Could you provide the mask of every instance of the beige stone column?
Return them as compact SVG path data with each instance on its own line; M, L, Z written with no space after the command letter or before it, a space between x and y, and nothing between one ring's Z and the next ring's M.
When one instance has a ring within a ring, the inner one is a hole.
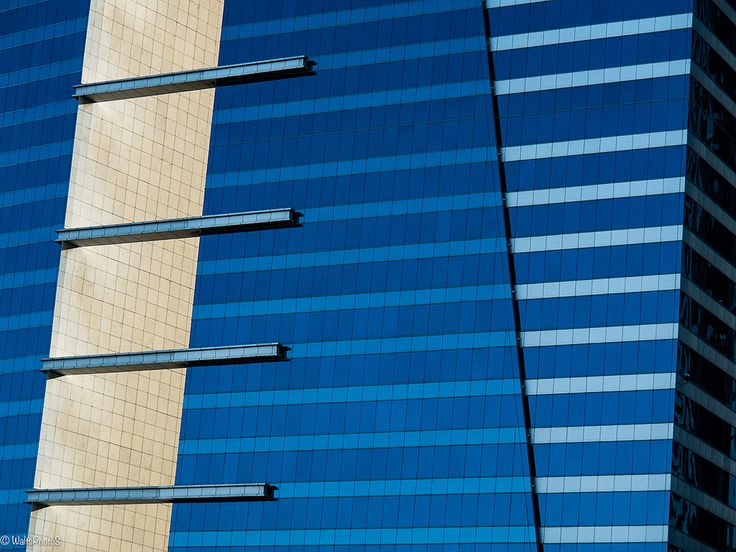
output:
M66 219L66 228L201 215L213 108L214 89L141 98L79 105ZM36 488L173 485L183 398L184 370L157 371L60 377L47 382L35 483ZM157 242L77 248L63 251L59 272L50 357L188 347L198 247L197 238ZM87 34L82 83L216 66L218 57L223 0L92 0ZM132 505L128 506L57 506L40 509L32 513L29 535L60 538L61 546L35 548L39 550L165 550L168 545L171 505Z

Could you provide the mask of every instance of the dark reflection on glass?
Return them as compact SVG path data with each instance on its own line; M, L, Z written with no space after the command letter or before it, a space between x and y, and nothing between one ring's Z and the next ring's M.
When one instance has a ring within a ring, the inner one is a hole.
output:
M670 504L670 526L675 528L687 535L719 550L726 551L736 551L736 528L722 519L679 496L672 494Z
M678 392L675 397L675 424L681 427L693 435L731 458L736 460L736 430L729 424L697 403Z
M736 478L709 461L678 443L675 443L673 449L673 476L677 477L708 494L731 507L736 507Z

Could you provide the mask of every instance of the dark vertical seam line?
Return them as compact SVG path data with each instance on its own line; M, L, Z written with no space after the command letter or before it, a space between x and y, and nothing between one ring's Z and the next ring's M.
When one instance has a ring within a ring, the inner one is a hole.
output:
M521 323L519 306L516 297L516 277L514 261L512 250L512 239L510 215L506 198L507 194L507 186L504 161L502 155L502 139L500 115L498 101L495 90L495 69L491 44L491 32L490 17L484 0L481 1L486 38L486 45L490 83L499 176L506 244L510 284L512 293L511 301L514 321L522 404L525 428L525 437L529 468L529 472L531 487L531 496L537 548L538 552L543 552L543 547L541 531L541 518L539 502L536 486L536 467L531 432L531 418L529 402L526 386L526 374L521 337Z

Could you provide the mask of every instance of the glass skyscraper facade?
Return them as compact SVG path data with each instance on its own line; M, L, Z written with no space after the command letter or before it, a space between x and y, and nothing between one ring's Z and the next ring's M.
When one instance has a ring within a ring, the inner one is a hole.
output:
M75 0L63 1L3 0L0 4L0 337L0 535L26 535L31 505L25 504L25 490L32 487L44 396L45 376L39 372L39 359L48 355L60 248L54 242L56 229L63 226L77 107L69 91L80 81L89 3Z
M277 342L289 347L287 362L217 364L187 369L175 456L175 488L267 482L278 487L275 501L200 500L174 503L165 539L172 552L256 549L266 552L365 551L736 551L736 0L284 0L269 2L224 0L218 66L305 54L316 63L313 76L218 87L214 99L202 215L293 208L302 214L301 226L200 237L188 345L191 350ZM71 85L81 82L89 2L0 1L0 167L1 179L0 319L3 335L0 394L0 534L28 534L29 508L24 490L34 487L45 378L36 370L49 349L59 259L53 231L63 226L76 114ZM116 0L93 0L93 13L106 14L105 5Z

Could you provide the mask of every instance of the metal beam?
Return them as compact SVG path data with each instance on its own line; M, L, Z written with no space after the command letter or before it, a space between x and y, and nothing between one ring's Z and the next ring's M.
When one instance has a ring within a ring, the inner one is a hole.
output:
M156 75L113 80L95 83L76 85L74 97L82 103L91 103L134 98L204 89L220 86L277 80L315 74L313 68L316 63L304 55L284 58L246 63L196 70L192 70Z
M153 486L147 487L74 488L70 489L28 489L26 502L31 504L36 508L58 505L96 505L143 504L218 501L268 501L275 500L275 491L279 488L267 483L258 484Z
M96 374L180 368L224 364L256 363L288 360L287 355L289 348L277 343L222 347L200 348L173 350L61 357L43 359L42 371L53 377L80 374Z
M299 226L301 214L289 208L174 219L145 222L140 222L57 230L59 238L55 241L62 244L65 249L77 247L142 242L171 239L190 238L206 235L263 230Z

